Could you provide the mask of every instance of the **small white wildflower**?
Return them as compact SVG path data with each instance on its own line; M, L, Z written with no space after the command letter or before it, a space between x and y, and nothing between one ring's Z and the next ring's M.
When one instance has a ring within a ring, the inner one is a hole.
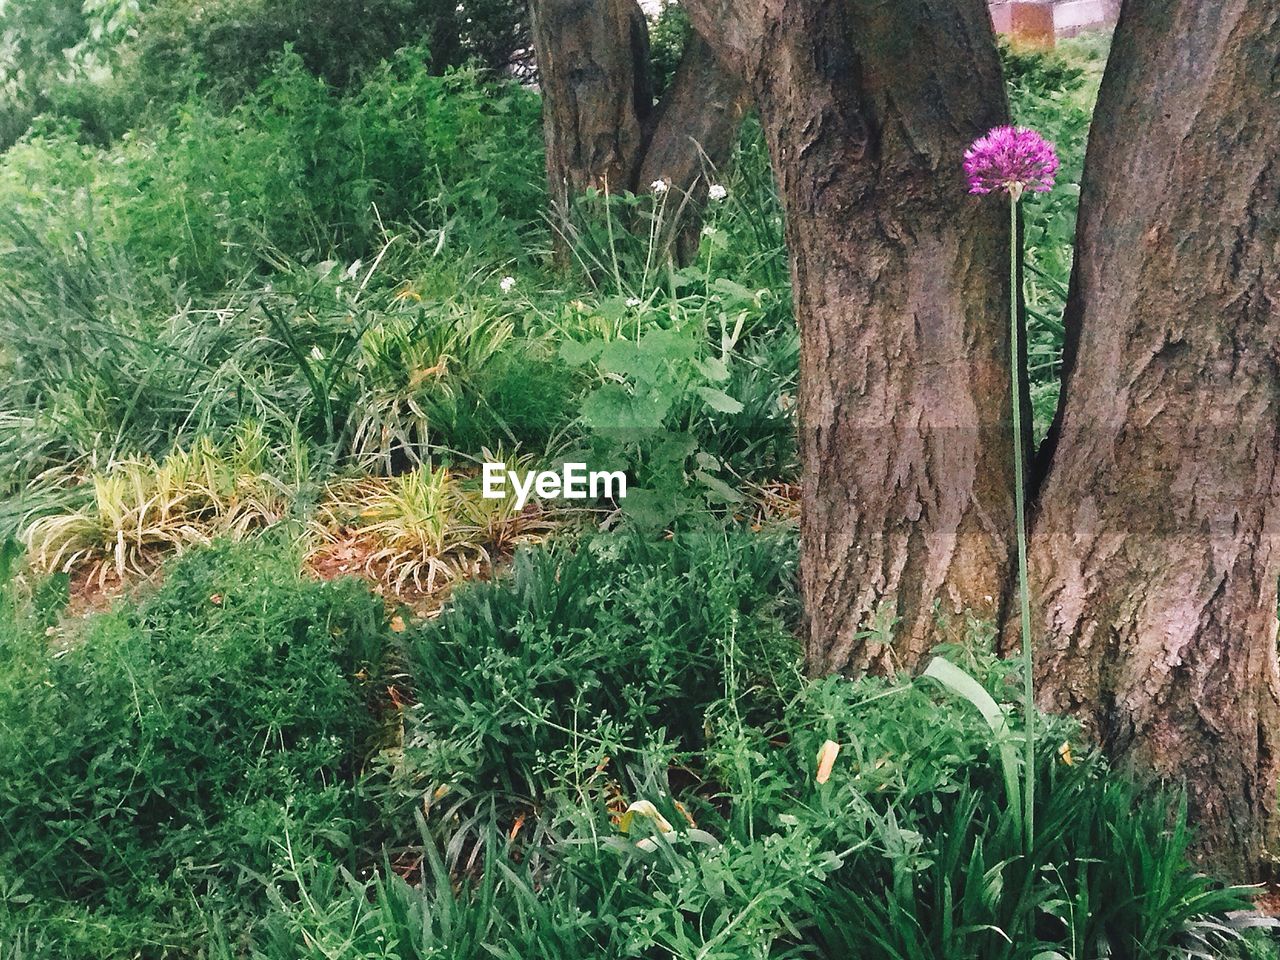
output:
M664 193L668 190L669 186L665 179L656 179L649 185L653 193L660 195Z
M625 303L627 307L632 308L639 306L642 302L640 298L634 297L630 297L626 299Z
M322 349L318 346L313 346L310 352L310 356L313 360L322 361L325 359L325 355Z
M703 237L714 237L717 232L715 228L709 225L704 225L700 232Z
M708 197L711 201L716 202L723 200L727 197L727 190L723 185L717 184L712 184L709 188L708 193Z
M503 293L509 293L516 285L516 279L512 276L506 276L501 279L499 286Z

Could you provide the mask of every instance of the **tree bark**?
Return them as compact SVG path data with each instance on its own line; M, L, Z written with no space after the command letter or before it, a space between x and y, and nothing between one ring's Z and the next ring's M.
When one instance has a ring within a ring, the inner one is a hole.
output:
M807 665L813 674L912 667L940 638L937 613L999 616L1013 544L1008 339L1008 212L998 204L968 196L960 162L968 142L1009 116L993 29L983 0L890 4L869 0L686 0L694 26L753 87L786 212L795 311L802 339L799 403L803 476L802 579L808 620ZM869 637L877 624L893 629Z
M1204 855L1237 876L1257 875L1267 847L1274 840L1280 698L1276 661L1278 470L1280 466L1280 211L1280 12L1270 0L1128 0L1118 25L1089 144L1078 226L1061 404L1043 456L1047 464L1032 529L1031 566L1037 617L1037 680L1043 707L1080 716L1112 756L1186 786Z
M678 260L686 263L697 249L699 233L698 211L704 206L711 180L732 156L741 122L750 102L746 86L733 74L721 67L708 44L696 34L690 40L668 90L653 115L635 188L638 193L659 179L674 187L682 211L664 223L660 244L665 248L675 245Z
M647 21L635 0L532 0L531 17L543 102L547 170L554 216L562 226L570 222L572 198L591 187L603 192L648 192L653 181L663 180L672 191L671 214L660 241L665 246L697 236L697 215L705 199L708 171L728 164L748 101L746 88L737 78L721 69L705 43L695 38L689 43L667 95L655 106L651 81Z

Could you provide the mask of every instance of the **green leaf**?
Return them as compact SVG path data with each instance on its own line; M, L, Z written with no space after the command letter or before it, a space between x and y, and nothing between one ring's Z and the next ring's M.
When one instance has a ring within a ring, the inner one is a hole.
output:
M605 345L604 341L596 340L582 342L567 340L562 343L560 350L561 359L572 365L581 365L595 360L601 353Z
M695 471L694 476L700 481L719 499L729 503L741 503L744 499L743 495L722 480L703 470Z
M671 405L671 396L654 391L639 396L632 396L621 384L606 384L584 398L581 407L581 419L590 429L601 433L624 434L648 434L660 430Z
M697 367L707 379L713 382L723 382L729 378L729 371L727 366L721 358L711 357L697 362Z
M996 745L999 751L1010 813L1017 821L1021 830L1021 805L1019 801L1021 793L1018 782L1019 763L1004 712L987 690L976 680L956 665L940 657L934 657L922 675L936 680L954 694L966 700L978 710L993 732Z
M734 414L742 412L743 406L738 400L719 390L709 387L699 387L698 392L712 409L723 413Z

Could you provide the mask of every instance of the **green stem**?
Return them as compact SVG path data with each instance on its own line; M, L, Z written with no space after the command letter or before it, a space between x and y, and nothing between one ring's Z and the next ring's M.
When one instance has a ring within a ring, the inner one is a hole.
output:
M1024 825L1028 854L1032 851L1034 836L1035 719L1033 671L1033 656L1029 596L1025 507L1023 437L1022 427L1018 309L1017 258L1018 197L1010 195L1010 303L1011 387L1015 484L1015 517L1017 537L1023 679L1024 686L1025 739L1024 782Z

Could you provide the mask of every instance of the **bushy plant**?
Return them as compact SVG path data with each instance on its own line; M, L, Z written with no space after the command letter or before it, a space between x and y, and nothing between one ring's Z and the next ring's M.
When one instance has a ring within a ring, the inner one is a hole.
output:
M253 95L227 113L201 96L182 103L172 121L96 151L78 145L74 127L48 127L4 156L0 169L0 194L37 236L66 249L91 219L96 233L112 249L126 249L134 263L166 264L174 277L208 289L270 265L272 244L297 259L322 260L338 249L351 258L376 251L388 229L417 224L439 248L454 250L480 237L496 254L519 255L530 225L540 222L544 193L536 98L515 84L487 80L473 70L431 75L422 49L408 48L370 74L362 84L343 95L306 70L299 55L287 51Z
M417 44L430 52L430 68L437 74L474 64L493 72L527 67L529 41L525 6L510 0L472 0L464 6L427 0L364 0L357 12L339 0L219 0L196 4L178 0L10 0L0 12L0 151L20 139L34 118L47 113L75 119L84 139L104 145L133 128L166 116L173 105L195 92L231 107L248 95L270 74L273 62L287 46L296 50L308 70L340 89L352 88L400 48Z
M593 756L581 755L587 769L543 776L550 787L530 813L509 827L498 810L466 820L423 820L414 847L422 883L416 888L400 880L391 861L368 881L325 868L283 874L257 955L265 960L327 956L483 956L584 958L589 957L846 958L1049 958L1231 956L1240 947L1238 923L1226 914L1247 904L1247 891L1217 886L1190 862L1184 810L1160 797L1143 797L1092 753L1059 749L1075 730L1063 720L1041 719L1046 735L1037 763L1040 838L1031 858L1002 782L998 748L982 716L929 681L825 678L806 684L780 710L763 712L745 680L754 669L749 653L726 644L721 699L704 717L705 748L675 765L667 744L609 754L617 779L592 773ZM1005 665L982 656L968 666L1002 702L1016 697ZM827 775L820 774L816 755L827 740L842 747ZM564 715L542 712L529 722L551 727ZM572 725L561 732L589 739L589 729ZM508 742L512 754L523 750L524 735ZM295 883L309 894L289 897Z
M354 781L379 729L369 700L384 667L385 617L380 603L355 583L313 583L299 579L295 552L262 543L195 551L169 568L162 588L135 608L123 607L63 636L9 618L0 628L0 860L5 906L0 908L0 942L24 927L63 956L157 956L194 953L210 917L243 929L261 903L261 886L245 879L288 858L288 843L321 859L348 862L367 817Z
M728 644L743 652L767 690L785 686L795 674L796 650L784 622L794 614L794 552L789 536L732 532L691 534L654 543L634 535L590 538L574 551L562 546L518 553L508 579L460 586L443 617L406 636L406 658L417 704L408 712L404 761L406 774L429 790L441 785L467 795L498 792L506 803L536 801L558 782L585 775L597 764L661 740L689 750L703 740L704 709L720 694Z
M126 460L92 477L93 501L77 511L40 516L24 529L24 539L36 565L47 571L67 571L81 563L100 566L99 577L111 568L120 579L130 572L140 572L156 554L209 542L219 536L238 538L286 518L292 510L294 495L307 479L307 463L296 460L291 464L275 463L260 425L244 422L221 448L204 437L189 450L174 450L161 462Z

